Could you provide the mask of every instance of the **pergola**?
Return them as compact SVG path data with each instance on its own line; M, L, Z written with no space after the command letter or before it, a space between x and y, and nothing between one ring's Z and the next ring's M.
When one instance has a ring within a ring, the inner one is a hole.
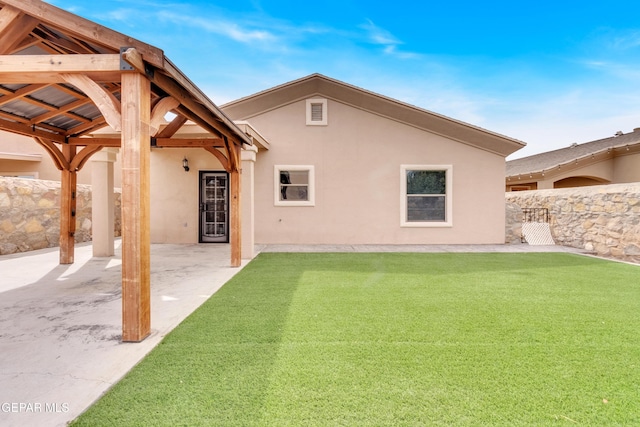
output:
M31 137L48 152L61 174L60 264L74 263L74 251L76 175L91 156L106 147L120 147L122 172L122 263L123 341L139 342L150 334L150 163L150 147L202 147L217 158L230 175L230 231L231 265L237 268L241 264L240 219L240 151L243 144L251 144L251 139L229 119L178 69L165 57L162 50L37 0L0 0L0 129ZM177 133L188 121L194 122L211 135L205 138L180 138ZM119 137L88 136L93 132L109 125ZM176 116L168 125L161 125L168 111Z

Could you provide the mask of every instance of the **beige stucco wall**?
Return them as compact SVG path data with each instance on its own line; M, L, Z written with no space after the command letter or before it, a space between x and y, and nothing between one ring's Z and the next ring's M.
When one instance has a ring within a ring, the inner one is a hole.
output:
M621 183L640 182L640 152L627 155L622 155L614 158L614 176L613 181L616 183Z
M417 129L328 99L328 126L306 126L305 99L247 119L271 143L270 150L259 152L255 166L256 243L361 244L423 244L504 243L505 231L503 186L505 170L503 157ZM402 164L453 165L453 227L400 228L400 168ZM315 207L274 206L274 165L313 165L315 169Z
M199 238L199 171L224 171L218 160L211 154L201 148L195 149L152 149L150 158L151 168L151 243L197 243ZM190 168L189 172L185 172L182 166L182 161L186 155Z
M575 164L565 166L545 173L545 178L536 180L535 175L532 180L527 176L523 176L519 179L512 179L506 183L506 191L511 191L511 187L516 187L524 185L531 185L533 189L547 189L586 186L606 184L640 182L640 153L631 151L627 154L617 154L614 158L609 158L593 163L589 160L583 160Z

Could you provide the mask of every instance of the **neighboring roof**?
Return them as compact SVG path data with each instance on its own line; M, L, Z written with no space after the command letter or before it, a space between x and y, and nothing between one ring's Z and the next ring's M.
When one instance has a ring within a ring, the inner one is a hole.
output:
M506 156L524 147L525 143L427 110L318 74L314 74L222 105L221 109L232 118L238 120L248 120L257 115L306 98L319 95L402 123L501 155Z
M251 140L197 87L165 57L162 50L82 18L38 0L0 0L0 114L0 129L29 136L46 138L57 143L63 143L106 126L111 118L102 114L107 108L98 108L87 89L94 87L109 104L109 98L120 99L120 77L123 71L135 71L145 74L152 83L150 104L153 108L161 99L173 97L171 107L161 106L208 128L211 132L236 144L251 144Z
M574 164L584 159L594 159L607 155L612 156L618 151L626 151L631 148L640 149L640 127L632 132L625 134L619 133L615 136L580 144L573 144L567 147L530 156L518 159L507 161L506 166L506 173L507 177L514 177L520 175L526 175L545 172L553 170L568 164Z

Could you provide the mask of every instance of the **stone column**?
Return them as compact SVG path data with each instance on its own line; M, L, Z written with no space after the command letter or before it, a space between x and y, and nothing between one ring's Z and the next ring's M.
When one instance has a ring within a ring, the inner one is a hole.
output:
M245 259L252 259L255 255L254 249L255 241L255 234L254 225L255 221L254 196L254 167L258 150L256 146L249 146L242 150L241 154L242 166L242 215L241 219L242 223L242 257Z
M114 255L114 229L115 217L114 209L115 205L114 186L114 164L118 150L117 148L106 148L92 156L92 178L92 230L93 252L93 257L108 257Z

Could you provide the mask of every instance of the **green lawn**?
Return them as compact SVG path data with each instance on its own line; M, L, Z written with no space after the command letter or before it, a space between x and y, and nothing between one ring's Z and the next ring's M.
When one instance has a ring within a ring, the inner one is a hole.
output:
M77 420L77 425L158 426L304 426L543 425L640 425L640 267L568 254L466 254L350 253L346 254L261 254L169 335L162 343L91 409Z

